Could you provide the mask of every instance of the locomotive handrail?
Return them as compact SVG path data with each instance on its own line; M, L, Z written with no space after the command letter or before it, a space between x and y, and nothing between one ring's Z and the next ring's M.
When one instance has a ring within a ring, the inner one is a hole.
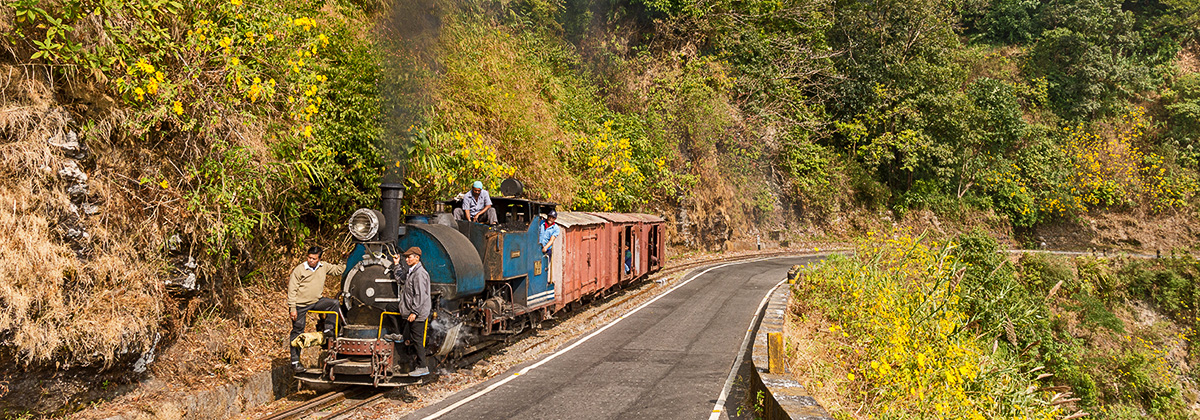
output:
M379 322L377 330L377 340L382 338L382 327L383 319L385 315L393 315L402 316L404 315L396 312L389 312L385 311L381 313ZM425 333L423 337L422 346L427 345L427 333L428 329L429 317L425 321Z
M340 313L336 311L319 311L311 310L306 312L310 314L332 314L335 316L335 320L334 337L339 336L340 317Z
M403 316L404 315L397 312L391 312L385 311L380 314L380 316L377 331L377 340L382 338L382 325L384 316L389 315Z

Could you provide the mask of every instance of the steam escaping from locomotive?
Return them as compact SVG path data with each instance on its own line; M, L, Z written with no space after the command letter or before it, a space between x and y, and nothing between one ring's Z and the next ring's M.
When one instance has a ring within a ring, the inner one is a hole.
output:
M395 183L403 182L407 169L412 137L425 117L421 113L432 108L432 87L436 85L434 79L441 71L437 53L444 12L436 0L406 0L390 2L391 10L375 29L380 48L385 53L380 61L382 75L377 79L376 86L383 104L382 132L375 145L393 160L389 162L382 182Z

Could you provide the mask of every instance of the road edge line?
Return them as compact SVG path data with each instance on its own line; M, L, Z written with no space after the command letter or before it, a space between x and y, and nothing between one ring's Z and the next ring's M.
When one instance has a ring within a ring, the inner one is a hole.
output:
M514 379L521 376L571 350L644 308L699 277L713 270L729 266L761 261L769 258L759 258L723 264L707 268L655 297L584 337L567 347L554 353L539 361L509 376L466 398L423 418L423 420L431 420L436 419L496 389ZM721 394L727 394L730 383L726 383L726 390ZM742 352L738 352L739 365ZM742 349L746 346L744 342ZM756 314L755 323L758 316ZM761 305L759 310L761 314Z
M788 280L786 277L778 283L766 293L759 306L748 328L745 336L736 358L732 366L728 377L709 417L709 420L719 420L733 383L736 378L737 372L742 364L747 347L759 321L770 298L776 291L776 290Z

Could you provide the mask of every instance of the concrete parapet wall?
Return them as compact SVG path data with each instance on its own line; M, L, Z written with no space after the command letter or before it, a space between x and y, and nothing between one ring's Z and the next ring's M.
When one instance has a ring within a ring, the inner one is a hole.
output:
M784 284L774 290L768 301L754 339L751 362L752 371L749 390L749 405L761 410L760 415L767 420L782 419L833 420L829 414L805 389L802 385L793 379L789 373L768 373L768 334L783 331L787 306L791 295L788 285ZM762 396L759 402L760 391Z

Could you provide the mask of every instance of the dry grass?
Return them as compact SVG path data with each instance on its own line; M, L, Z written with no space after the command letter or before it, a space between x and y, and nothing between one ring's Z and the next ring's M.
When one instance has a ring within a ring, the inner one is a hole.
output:
M850 364L841 358L844 356L830 338L829 326L832 324L817 311L806 311L799 306L795 300L789 299L785 316L784 337L788 340L785 344L788 349L787 369L809 394L830 412L843 411L854 404L844 397L846 376L850 371L844 368Z
M150 373L162 383L198 387L230 381L264 369L287 353L283 340L291 326L283 309L285 274L295 263L284 248L227 266L216 266L193 242L205 236L209 217L192 213L185 202L189 165L209 152L200 138L156 133L137 139L127 115L96 86L68 81L58 85L39 67L9 65L0 58L0 204L0 294L0 360L25 365L0 376L0 384L33 374L45 381L22 381L22 385L48 388L0 390L0 404L14 404L1 397L43 393L42 401L84 398L72 384L87 377L71 378L72 368L89 367L75 372L129 372L130 361L154 347L158 354ZM98 206L101 213L89 216L74 207L58 172L72 161L47 141L73 128L92 153L77 165L88 175L87 201ZM267 155L262 127L231 118L205 134L256 151L256 165ZM177 275L171 265L190 255L201 263L198 273L207 290L189 299L179 299L166 291L165 281ZM185 239L181 256L165 251L166 238L177 234ZM87 231L87 239L68 238L68 229ZM127 394L136 397L158 392L152 387ZM244 265L253 265L259 274L247 277ZM63 389L64 395L45 394L46 389ZM159 179L168 181L168 189L159 185ZM89 121L84 127L71 121Z
M1177 55L1177 64L1181 73L1184 74L1188 74L1200 72L1200 44L1193 44L1187 48L1181 49Z
M45 81L48 75L41 69L30 67L22 67L6 64L0 64L0 143L5 145L29 138L48 138L51 134L51 128L65 123L66 115L59 112L50 112L53 101L53 93Z
M276 288L264 285L239 288L236 292L240 312L235 316L226 317L216 313L202 311L197 315L195 324L179 335L178 340L164 352L153 367L154 376L171 379L174 383L188 385L217 383L269 368L273 359L283 356L286 348L283 342L291 325L284 311L284 297ZM309 329L313 327L314 322L309 322Z
M539 67L511 34L478 21L448 18L440 52L446 75L434 89L438 102L436 112L448 131L476 131L483 135L485 142L494 147L500 159L521 170L515 176L539 181L529 185L529 194L560 202L571 202L577 188L574 180L553 152L555 142L569 141L568 135L555 122L556 106L545 97L559 93L561 87L552 85L552 78Z
M68 160L54 152L46 140L62 133L70 118L61 108L52 107L53 95L39 68L0 66L0 90L0 194L0 230L8 233L0 238L0 278L10 279L0 284L0 331L6 332L3 344L12 347L23 363L58 361L68 365L110 364L121 355L145 351L153 344L163 308L161 301L162 291L155 266L139 255L138 248L126 240L129 227L118 217L106 216L87 218L72 210L65 183L56 175ZM92 197L107 196L106 180L101 176L89 180ZM67 229L87 229L91 238L76 240L65 239Z

